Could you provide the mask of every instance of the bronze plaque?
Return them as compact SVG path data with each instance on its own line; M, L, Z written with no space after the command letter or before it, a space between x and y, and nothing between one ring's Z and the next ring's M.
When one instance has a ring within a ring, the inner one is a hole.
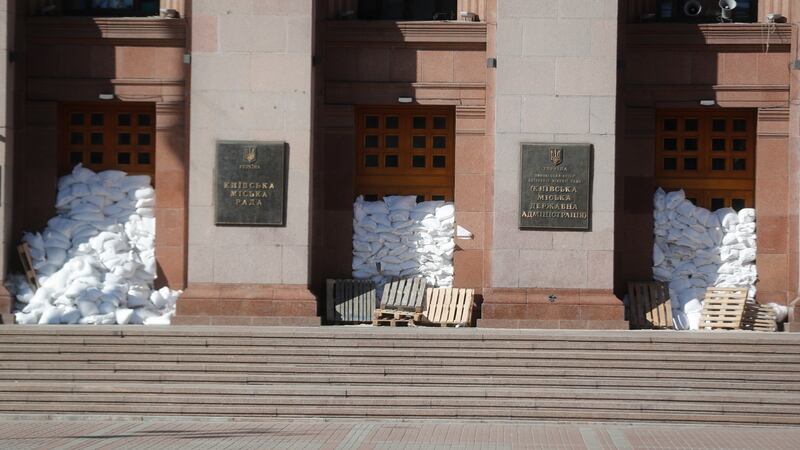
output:
M284 226L286 214L286 191L288 152L286 144L282 142L242 142L222 141L217 143L215 182L216 186L215 219L217 225L278 226Z
M590 230L592 186L592 144L523 144L521 151L520 229Z

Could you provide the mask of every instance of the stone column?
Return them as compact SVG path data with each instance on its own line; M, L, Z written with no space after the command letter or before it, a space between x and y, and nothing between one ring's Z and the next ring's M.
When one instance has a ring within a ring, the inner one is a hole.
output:
M251 2L197 2L192 5L191 23L192 37L190 132L188 289L179 302L176 324L319 324L315 297L309 290L310 168L312 83L311 79L313 10L311 1L279 0ZM289 159L285 227L215 226L214 182L216 144L221 140L287 142Z
M491 267L493 289L486 293L480 326L497 327L600 328L627 328L622 302L613 295L614 263L614 201L617 47L617 0L583 2L559 0L543 3L498 1L496 50L498 61L496 89L497 110L495 151L493 245ZM591 229L587 231L520 230L520 148L522 143L589 143L594 147Z
M13 67L9 67L8 58L4 57L0 59L0 134L3 138L0 142L0 232L0 240L2 251L0 255L0 278L5 280L8 270L8 257L16 253L13 238L11 234L12 226L11 222L13 173L13 138L12 134L13 124ZM0 54L7 55L10 47L8 36L14 32L13 21L15 13L13 2L6 0L0 0ZM14 323L11 314L13 298L3 285L0 285L0 316L3 324Z

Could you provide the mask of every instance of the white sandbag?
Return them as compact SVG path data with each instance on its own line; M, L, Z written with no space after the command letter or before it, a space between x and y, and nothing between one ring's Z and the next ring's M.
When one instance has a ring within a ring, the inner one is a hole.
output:
M756 261L756 250L751 248L747 248L740 251L738 261L742 265L743 265Z
M689 328L688 319L687 314L680 310L672 309L673 325L674 330L688 330Z
M666 193L663 189L659 187L654 195L654 207L655 211L663 210L666 206Z
M173 313L170 313L159 316L151 317L143 320L145 325L156 326L170 325Z
M391 212L384 202L364 202L363 207L366 212L371 215L378 214L382 214L387 215Z
M40 309L27 313L20 311L14 313L15 317L15 323L22 325L28 325L37 324L42 314L42 310Z
M652 267L653 273L653 278L658 281L662 281L666 282L671 280L672 272L668 269L664 267Z
M95 302L87 300L77 300L76 304L81 313L82 317L87 317L99 314L99 310L98 306Z
M444 205L446 203L442 201L425 201L427 202L422 202L416 205L414 209L414 214L421 213L427 214L431 214L435 213L436 209Z
M700 300L696 298L692 298L683 306L683 311L689 316L693 314L700 314L703 308L703 306Z
M397 222L408 222L410 218L410 211L406 210L394 210L389 216L390 220L393 224Z
M79 309L71 307L62 314L60 319L62 324L67 325L77 324L81 318L81 313Z
M686 317L689 330L699 330L699 324L701 317L701 312L693 312L691 313L686 313Z
M740 224L754 223L756 220L755 209L749 208L742 208L738 213L738 220Z
M440 221L444 221L450 218L454 217L455 211L454 205L448 204L437 208L435 214L436 218Z
M776 322L781 323L785 322L788 316L788 307L775 303L767 303L767 306L771 307L775 311L776 317Z
M713 213L719 218L721 225L726 231L738 225L739 221L737 212L731 208L721 208Z
M355 251L366 252L373 253L369 242L358 240L354 240L353 243L353 247Z
M665 207L668 209L675 209L685 198L685 192L682 190L676 190L678 191L673 191L666 194L665 201Z
M52 306L46 306L42 311L42 313L38 321L38 325L57 325L61 323L61 311L59 308Z
M694 217L695 213L695 207L691 201L685 199L681 201L675 209L681 215L685 217Z
M416 196L388 196L384 197L384 201L389 210L393 211L400 210L404 210L409 211L414 209L417 204L416 200Z

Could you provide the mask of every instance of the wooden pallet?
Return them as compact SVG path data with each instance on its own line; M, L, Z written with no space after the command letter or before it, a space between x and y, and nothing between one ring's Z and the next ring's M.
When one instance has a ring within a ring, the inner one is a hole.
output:
M773 332L777 331L776 313L772 307L765 305L760 305L756 303L748 303L746 305L742 320L741 327L742 329L762 332Z
M33 266L29 248L27 243L23 243L17 246L17 250L22 264L26 279L34 292L40 287Z
M700 330L714 330L721 329L736 330L741 328L742 320L746 305L748 288L719 288L709 287L706 292L699 325Z
M423 309L425 296L426 282L425 278L419 277L415 278L408 278L391 281L385 285L380 306L381 310L409 311L421 313Z
M442 288L428 288L426 294L426 308L422 315L424 324L429 324L443 326L469 326L471 325L474 302L474 289Z
M673 328L673 323L671 303L668 286L662 282L628 282L629 308L629 318L631 326L635 329L658 329Z
M411 320L417 322L421 320L422 313L412 312L413 311L390 310L380 309L380 308L373 311L373 319L386 319L407 320Z
M369 323L372 319L372 312L376 304L376 292L374 283L369 280L339 279L327 279L326 284L326 323L340 324L351 323Z
M374 318L372 322L372 326L379 326L402 327L410 327L415 326L415 321L407 319L383 318Z

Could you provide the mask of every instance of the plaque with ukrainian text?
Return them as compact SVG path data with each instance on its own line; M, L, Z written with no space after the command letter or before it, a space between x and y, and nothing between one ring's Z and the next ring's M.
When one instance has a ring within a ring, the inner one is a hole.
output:
M521 155L521 177L520 214L519 225L521 229L576 230L589 231L591 226L592 168L593 153L591 144L522 144Z
M287 145L282 142L240 142L222 141L217 144L215 182L216 186L215 219L217 225L274 226L285 226L286 209Z

